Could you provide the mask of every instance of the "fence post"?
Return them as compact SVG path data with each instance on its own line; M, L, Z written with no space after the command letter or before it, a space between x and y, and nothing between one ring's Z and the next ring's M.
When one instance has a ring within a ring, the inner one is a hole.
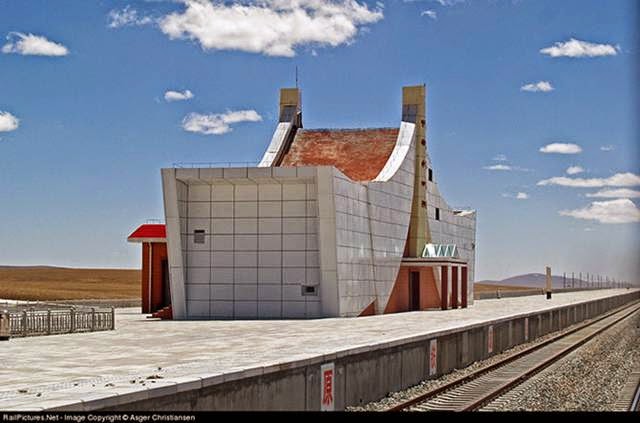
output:
M48 335L51 334L51 321L52 317L51 314L51 310L49 309L47 309L47 333Z
M7 310L3 310L0 315L0 340L9 340L11 336L11 324L10 315Z
M95 329L95 308L92 307L91 310L91 331L93 332Z
M25 310L23 310L22 315L22 330L23 336L27 337L27 311Z
M70 331L71 333L75 332L75 328L76 324L75 319L75 308L73 307L71 307L70 312L70 320L71 318L70 327Z
M115 308L113 307L111 307L111 330L115 330Z

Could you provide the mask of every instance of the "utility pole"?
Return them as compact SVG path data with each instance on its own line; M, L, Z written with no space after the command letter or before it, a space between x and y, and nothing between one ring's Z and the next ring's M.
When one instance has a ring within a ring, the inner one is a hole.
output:
M546 268L546 296L547 300L551 299L552 291L552 282L551 269L548 265Z
M585 287L588 288L589 275L588 271L587 273Z

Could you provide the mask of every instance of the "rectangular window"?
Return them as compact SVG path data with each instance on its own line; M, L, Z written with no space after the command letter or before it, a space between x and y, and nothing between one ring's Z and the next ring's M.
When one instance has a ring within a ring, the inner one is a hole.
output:
M402 119L403 121L416 123L418 105L412 104L405 104L404 106L403 104Z
M194 243L203 244L205 243L205 230L201 230L197 229L195 230L194 231Z
M317 290L315 285L311 286L312 285L303 285L302 288L302 295L305 296L316 296L317 294Z
M293 105L287 105L282 107L280 122L291 122L293 118L297 112L297 106Z
M435 211L435 218L436 220L440 220L440 212L439 208L436 208Z
M431 168L429 168L428 171L428 180L432 182L433 180L433 172Z

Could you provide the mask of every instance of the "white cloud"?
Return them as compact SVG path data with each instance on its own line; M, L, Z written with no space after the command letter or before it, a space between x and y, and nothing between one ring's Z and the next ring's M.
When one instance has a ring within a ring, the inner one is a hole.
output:
M14 116L8 112L4 112L0 111L0 132L9 132L17 129L19 125L19 120Z
M520 88L521 91L536 92L549 92L553 90L554 90L554 88L549 81L540 81L536 83L531 83L524 85Z
M435 20L437 20L437 12L433 10L426 10L420 13L421 16L427 16L432 19Z
M626 173L619 173L607 178L591 178L587 179L581 178L555 177L549 179L538 181L537 186L556 185L569 187L586 188L596 188L609 186L616 187L640 186L640 176L628 172Z
M503 154L498 154L491 160L496 161L507 161L507 156Z
M68 55L69 51L64 45L48 40L43 36L39 36L32 34L26 34L18 32L11 32L6 38L9 42L2 47L2 52L6 54L12 53L24 55L55 56L64 56Z
M580 209L570 210L563 210L559 212L560 215L573 217L578 219L593 220L606 224L616 224L636 222L640 222L640 211L632 201L628 199L619 199L610 201L592 202L590 205Z
M510 171L514 169L510 166L508 165L498 164L496 165L484 166L483 169L490 170L506 171Z
M183 119L182 126L186 131L214 135L220 135L232 131L231 124L243 122L254 122L261 121L262 117L254 110L241 110L239 111L229 111L223 114L215 114L203 115L196 113L191 113Z
M383 18L383 13L380 8L373 10L355 0L250 0L239 2L224 3L220 2L213 3L208 0L179 0L186 6L183 11L171 13L160 20L160 29L172 39L188 39L196 41L206 50L237 50L274 56L294 57L296 46L309 44L335 46L350 43L363 25L375 23Z
M181 101L190 99L194 97L193 93L189 90L185 90L184 92L170 90L165 92L164 97L165 101L169 102L176 101Z
M126 26L140 26L152 23L153 19L148 16L139 16L136 10L127 5L124 9L120 10L111 10L108 15L109 22L108 27L113 28L118 28Z
M501 196L505 198L511 198L519 200L525 200L529 199L529 195L527 193L521 192L517 192L515 195L510 193L502 193Z
M434 0L442 6L453 6L460 3L463 3L467 0Z
M493 165L485 166L482 168L486 170L497 171L516 171L527 172L531 171L531 169L525 168L519 166L515 166L504 164L495 164Z
M584 172L584 169L580 166L569 166L571 167L567 168L566 173L570 175L578 174Z
M640 198L640 191L630 189L622 188L617 189L604 189L599 191L595 193L590 193L586 194L586 197L603 198Z
M556 42L553 46L541 49L540 52L548 55L552 57L592 57L616 55L619 50L619 46L615 46L608 44L600 44L592 43L571 38L569 41L563 42Z
M600 149L601 151L605 151L606 152L614 150L614 146L612 145L607 145L605 146L601 146Z
M577 154L582 152L582 148L578 145L570 143L552 143L540 148L539 151L543 153L569 154Z

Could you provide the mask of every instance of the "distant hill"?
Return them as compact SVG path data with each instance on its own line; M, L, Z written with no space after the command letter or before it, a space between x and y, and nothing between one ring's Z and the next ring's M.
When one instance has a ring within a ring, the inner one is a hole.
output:
M515 276L498 281L494 280L487 280L475 282L477 284L501 285L536 288L544 288L546 285L546 275L539 273L531 273L522 275ZM563 277L552 275L552 284L553 288L563 288ZM567 286L570 287L571 281L570 274L567 278ZM579 286L579 281L576 274L575 281L575 286ZM583 284L587 284L585 280Z

